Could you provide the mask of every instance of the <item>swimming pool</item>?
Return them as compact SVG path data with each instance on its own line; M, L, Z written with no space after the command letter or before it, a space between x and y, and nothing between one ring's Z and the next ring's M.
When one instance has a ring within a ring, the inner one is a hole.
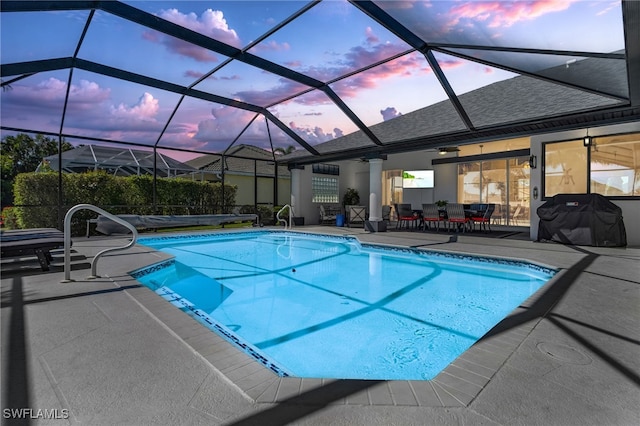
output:
M399 380L430 380L551 278L556 270L521 261L360 244L355 238L280 231L253 231L140 239L138 243L176 256L173 260L131 273L134 277L169 301L233 343L280 376Z

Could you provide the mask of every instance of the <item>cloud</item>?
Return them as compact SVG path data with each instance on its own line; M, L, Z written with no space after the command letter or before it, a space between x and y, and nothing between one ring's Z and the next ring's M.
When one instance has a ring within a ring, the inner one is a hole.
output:
M112 116L120 118L144 119L151 119L157 115L159 108L159 104L157 99L147 92L145 92L140 98L137 104L131 107L129 107L122 103L116 107L111 107L111 112Z
M193 70L188 70L184 72L184 76L187 77L197 79L201 78L204 74L204 73L199 71Z
M426 71L431 72L430 67L425 68L426 62L420 54L409 54L366 71L344 79L337 82L332 85L335 92L340 96L344 98L353 98L357 96L362 89L373 89L384 83L387 78L404 75L408 76L418 72L423 73Z
M311 145L315 145L324 142L334 139L337 137L342 136L342 131L339 129L334 129L334 133L325 133L321 127L315 126L316 127L308 126L299 126L294 122L290 122L289 127L304 140Z
M256 90L238 91L233 94L234 97L248 103L261 106L269 106L296 93L306 90L308 87L302 84L283 78L279 80L279 84L269 89L263 90Z
M383 121L387 121L400 116L403 114L399 112L398 112L395 107L388 107L386 108L380 111L380 112L383 118Z
M240 48L242 44L235 30L229 27L222 11L207 9L199 16L194 13L185 14L174 8L166 10L161 10L158 14L159 17L214 39L235 47ZM200 62L218 62L217 56L212 52L208 50L188 43L155 31L147 31L143 34L143 38L148 41L161 44L169 51L179 55L189 57Z
M557 12L568 9L574 0L536 0L532 1L513 1L509 2L503 1L471 2L467 2L455 5L450 9L448 14L450 19L446 25L450 30L455 27L461 24L481 23L485 25L489 28L507 28L519 22L536 19L549 13Z
M255 46L251 51L257 53L259 52L272 51L286 51L290 50L290 44L286 42L282 43L278 43L275 41L269 41L267 42L262 42Z
M3 103L17 105L28 105L37 110L49 111L54 114L61 114L61 108L66 94L67 82L52 77L42 81L34 86L14 85L12 89L3 96ZM70 90L68 110L90 110L110 97L110 89L100 88L97 83L81 79L77 85L72 84Z
M193 137L194 140L201 141L219 140L221 139L228 140L230 144L238 135L246 125L255 115L256 113L227 106L212 108L210 112L211 118L200 121L197 125L197 130Z
M342 60L331 65L320 67L311 66L307 67L302 66L300 62L291 62L286 65L322 81L330 81L339 76L384 60L403 51L408 50L408 46L389 43L381 43L370 27L364 30L364 40L363 45L353 47L347 52ZM400 74L408 75L424 68L425 62L421 55L407 55L364 72L332 84L334 91L343 97L354 97L359 90L375 88L385 79ZM310 88L286 79L280 79L278 85L268 90L236 92L234 96L246 102L261 105L269 105ZM328 98L321 91L313 91L292 101L306 105L317 105L329 102Z

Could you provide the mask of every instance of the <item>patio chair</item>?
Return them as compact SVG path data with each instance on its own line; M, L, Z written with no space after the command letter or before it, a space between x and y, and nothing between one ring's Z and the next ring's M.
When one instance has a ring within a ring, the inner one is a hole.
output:
M505 206L501 204L495 204L495 209L492 215L491 219L494 224L502 225L504 219L505 221L506 219L504 215L505 207Z
M518 224L522 217L522 207L518 205L512 215L510 219L510 224L518 226Z
M335 224L336 222L337 214L333 212L329 208L325 208L325 206L321 205L319 206L320 212L320 224Z
M427 228L431 229L432 224L435 224L437 228L437 232L439 232L439 225L441 221L444 221L444 217L440 215L440 212L436 204L423 204L423 215L422 219L424 223L424 229L426 232Z
M419 220L419 216L414 214L412 209L411 204L399 204L397 208L398 208L398 224L395 228L402 228L404 224L405 228L409 228L409 224L411 224L415 227Z
M455 226L458 231L461 227L464 233L465 232L470 222L470 218L466 216L463 204L453 203L449 203L446 207L448 228Z
M52 258L50 250L64 248L64 233L54 228L33 228L35 229L13 230L4 231L0 232L0 257L4 258L9 257L23 257L36 256L40 264L42 271L48 271Z
M486 208L482 214L477 216L471 216L471 222L475 231L475 225L479 223L479 227L482 231L483 227L486 233L488 226L488 230L491 231L490 225L491 217L495 209L496 205L494 204L487 204Z
M390 223L391 210L391 206L387 205L383 205L382 208L382 220L388 224Z
M351 205L353 206L349 206L348 221L348 226L350 227L354 224L361 224L363 228L366 220L366 208L363 206L355 206Z

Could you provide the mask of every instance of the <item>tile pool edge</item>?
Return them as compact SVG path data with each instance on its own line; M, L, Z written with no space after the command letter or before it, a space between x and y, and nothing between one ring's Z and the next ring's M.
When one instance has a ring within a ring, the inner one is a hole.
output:
M371 381L324 379L306 379L291 377L278 377L253 358L185 313L169 303L154 291L141 284L140 288L126 290L143 306L248 397L257 403L274 403L292 399L302 401L306 404L327 404L326 393L321 391L324 386L353 388L355 383L362 383L362 390L328 403L331 404L356 405L394 405L432 407L466 407L471 403L542 318L536 318L488 338L483 337L430 381ZM556 274L493 328L499 327L503 322L521 313L556 281L560 274ZM156 270L171 264L172 258L159 262L151 263L130 273ZM417 251L411 247L374 244L372 246L404 250ZM475 258L480 255L463 254ZM539 266L535 262L521 261Z

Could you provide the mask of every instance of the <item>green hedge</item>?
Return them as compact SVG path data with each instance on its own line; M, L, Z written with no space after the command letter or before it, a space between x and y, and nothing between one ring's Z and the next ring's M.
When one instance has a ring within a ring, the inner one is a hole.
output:
M153 206L153 176L140 176L116 177L101 171L79 174L62 174L64 215L72 206L83 203L92 204L114 214L156 214L160 215L181 214L208 214L229 213L235 204L237 186L225 185L224 194L226 208L222 208L222 187L220 183L203 182L177 178L158 178L156 188L156 212ZM45 173L26 173L17 175L14 185L15 205L15 214L20 228L58 227L58 173L53 172ZM74 214L72 222L72 235L83 235L86 231L86 219L98 217L96 213L88 210L81 210Z

